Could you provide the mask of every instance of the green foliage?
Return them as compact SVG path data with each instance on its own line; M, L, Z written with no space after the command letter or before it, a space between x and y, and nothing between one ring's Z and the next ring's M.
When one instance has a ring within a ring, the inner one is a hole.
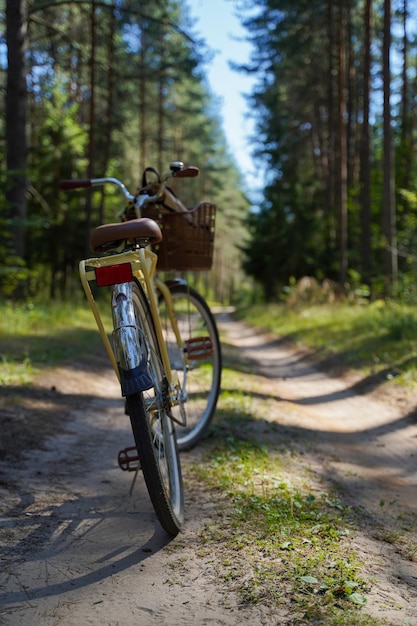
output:
M27 281L29 276L29 272L27 268L24 260L13 253L11 244L12 236L12 221L4 217L0 216L0 229L3 234L2 240L0 243L0 292L7 296L11 295L17 290L19 286Z
M79 260L83 255L85 246L86 216L84 210L80 206L80 198L75 195L69 197L59 193L59 183L62 179L83 177L87 161L85 154L87 143L87 132L78 121L80 111L79 104L68 102L66 79L57 75L55 84L49 88L47 97L37 106L35 115L39 116L42 126L42 132L34 144L30 161L30 175L33 182L29 188L27 243L28 261L32 268L37 268L34 278L28 285L28 295L32 296L41 291L55 296L58 292L63 296L70 283Z
M265 190L265 203L258 212L251 213L248 219L249 232L251 237L244 249L246 255L243 264L244 269L261 284L266 299L270 301L278 298L283 287L291 276L297 278L313 275L334 277L334 272L327 257L322 252L325 247L325 232L320 227L320 215L315 213L314 206L307 203L307 199L300 188L298 196L292 187L292 200L285 185L278 183Z
M30 276L30 273L26 267L24 261L19 257L5 253L6 261L0 268L0 290L5 296L9 296L17 291L20 285L27 283ZM0 259L1 257L1 250L0 252Z
M7 204L4 194L8 182L7 172L0 172L0 181L3 191L0 195L0 230L1 234L0 243L0 292L8 296L14 293L21 285L26 283L31 274L24 259L18 256L14 250L13 239L16 226L16 219L9 217Z

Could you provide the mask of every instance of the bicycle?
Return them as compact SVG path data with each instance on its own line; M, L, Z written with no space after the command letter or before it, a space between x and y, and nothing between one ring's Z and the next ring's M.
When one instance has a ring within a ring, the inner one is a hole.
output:
M163 280L156 275L157 271L192 269L208 269L211 265L214 235L215 206L205 202L199 203L194 209L180 213L164 213L166 194L173 195L166 182L171 178L195 177L199 172L197 168L173 162L168 173L155 184L142 186L136 194L131 194L123 183L115 178L76 179L61 181L60 188L66 190L95 187L111 184L118 186L128 201L120 216L122 221L95 227L90 234L90 248L100 256L79 261L79 269L81 281L108 356L118 378L131 424L135 445L119 451L118 460L122 470L135 472L130 492L141 469L153 506L163 528L175 537L184 522L184 495L179 450L189 450L205 435L214 414L220 389L221 369L221 348L214 317L202 296L182 278ZM105 288L110 288L112 323L111 341L107 334L96 295Z

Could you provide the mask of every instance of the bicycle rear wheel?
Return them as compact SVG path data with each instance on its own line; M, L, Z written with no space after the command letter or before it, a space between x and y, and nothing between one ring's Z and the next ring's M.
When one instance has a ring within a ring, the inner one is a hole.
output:
M222 361L221 356L221 348L217 329L213 315L203 297L194 289L184 282L168 283L174 310L184 348L178 346L164 299L160 296L160 317L172 369L177 372L182 390L186 397L180 408L186 417L186 426L176 425L177 441L180 450L190 450L205 435L214 415L220 390ZM173 407L173 413L178 412L178 407ZM181 422L181 415L177 418Z
M132 296L137 325L140 335L140 342L146 346L149 370L154 386L149 390L127 396L126 406L130 419L141 467L154 509L163 528L174 537L179 532L184 519L184 499L181 469L174 425L169 415L168 382L161 359L155 330L148 302L141 287L135 283Z

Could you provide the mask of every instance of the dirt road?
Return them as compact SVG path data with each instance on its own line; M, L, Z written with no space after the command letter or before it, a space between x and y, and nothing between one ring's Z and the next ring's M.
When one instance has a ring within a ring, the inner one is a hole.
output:
M31 409L59 421L64 399L69 411L59 433L49 438L42 448L29 451L19 463L3 460L0 464L0 540L2 548L0 576L0 625L74 626L130 624L149 626L268 624L283 624L273 607L240 607L234 594L214 577L211 564L217 555L200 555L199 530L206 520L215 519L216 503L191 488L187 488L187 519L184 531L170 542L157 523L141 479L129 499L130 475L119 471L116 459L118 449L133 443L114 375L99 359L94 368L63 368L50 373L39 383L49 393L31 400ZM341 484L348 499L362 507L368 523L353 541L375 582L368 599L367 612L394 624L417 624L417 526L417 428L413 397L406 398L391 394L380 397L352 378L332 378L315 368L304 355L223 315L219 321L223 334L255 372L260 396L273 400L267 419L276 420L306 443L306 462L328 480ZM409 549L382 540L374 528L396 529L399 520L408 526ZM198 450L184 458L185 465L199 454ZM10 411L10 396L0 407Z

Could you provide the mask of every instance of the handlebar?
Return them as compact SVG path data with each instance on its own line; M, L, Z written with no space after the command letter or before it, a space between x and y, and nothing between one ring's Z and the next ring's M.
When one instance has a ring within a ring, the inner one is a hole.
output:
M135 201L137 196L130 193L122 182L116 178L108 177L108 178L74 179L60 181L59 188L63 190L71 190L79 188L84 188L97 187L109 183L117 185L121 190L128 201ZM181 162L172 162L170 165L170 171L163 176L158 192L153 196L145 196L141 202L157 202L162 196L166 186L166 182L171 178L197 177L199 173L199 168L192 166L186 166Z
M71 190L79 188L87 188L101 186L107 183L111 183L117 185L122 191L125 197L129 200L134 200L135 196L130 193L125 186L121 181L115 178L96 178L92 179L74 179L64 180L59 183L59 188L63 190Z

